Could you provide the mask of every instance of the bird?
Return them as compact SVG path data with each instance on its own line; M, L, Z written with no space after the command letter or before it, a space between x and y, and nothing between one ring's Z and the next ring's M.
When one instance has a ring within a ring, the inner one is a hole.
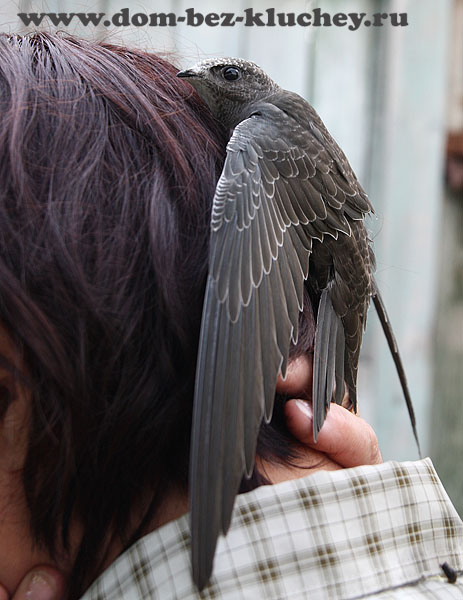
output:
M357 411L357 376L359 355L369 304L373 300L399 374L414 433L419 448L414 411L395 337L375 280L375 258L364 220L374 209L342 150L331 136L314 108L298 94L280 88L256 63L238 58L209 58L177 73L192 85L228 134L225 163L212 200L208 267L197 359L190 451L189 479L192 577L199 591L203 589L211 575L218 536L229 529L234 503L243 476L253 474L257 439L262 420L271 420L278 374L285 377L290 347L297 342L299 313L303 310L304 286L308 291L317 314L313 361L313 434L316 441L332 400L340 404L347 388L352 410Z

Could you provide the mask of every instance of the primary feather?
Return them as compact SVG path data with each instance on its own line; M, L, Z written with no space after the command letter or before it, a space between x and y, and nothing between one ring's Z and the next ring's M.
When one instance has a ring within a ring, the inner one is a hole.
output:
M327 131L314 109L301 97L278 87L258 66L245 60L228 58L206 60L178 75L187 77L231 135L223 171L216 188L212 206L209 271L204 302L196 377L190 463L190 494L193 579L201 590L210 576L218 533L226 533L242 476L252 474L258 433L262 420L271 418L277 377L280 372L284 378L291 342L296 343L305 285L309 287L318 310L314 352L313 399L314 439L322 426L333 395L338 403L343 399L345 380L354 409L357 404L356 385L359 354L370 298L378 293L373 277L374 257L362 219L373 209L341 149ZM408 405L414 427L413 408Z

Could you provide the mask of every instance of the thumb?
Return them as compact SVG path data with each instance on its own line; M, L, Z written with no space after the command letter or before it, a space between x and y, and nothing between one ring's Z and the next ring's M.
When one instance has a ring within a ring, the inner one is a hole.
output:
M53 568L45 566L38 566L28 573L19 586L11 600L61 600L63 596L65 584L63 575ZM2 596L0 594L0 600L3 600Z
M285 405L285 412L288 429L301 443L326 454L334 461L345 468L367 464L377 464L382 462L377 436L371 426L364 420L339 405L331 403L324 425L318 435L318 442L314 443L312 430L313 424L312 408L311 403L300 400L290 400Z

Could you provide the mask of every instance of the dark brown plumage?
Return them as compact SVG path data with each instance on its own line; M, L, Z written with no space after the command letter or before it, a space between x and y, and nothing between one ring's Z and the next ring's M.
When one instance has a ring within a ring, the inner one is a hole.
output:
M204 304L197 369L190 463L190 481L193 577L200 590L210 577L217 536L228 529L234 501L243 473L252 473L258 431L263 418L271 419L278 372L284 376L291 342L296 342L305 284L318 311L314 353L313 401L315 439L322 426L332 398L341 403L346 383L354 410L357 405L356 383L359 354L370 298L374 298L397 364L401 365L390 326L373 278L374 258L363 220L373 209L345 156L312 107L301 97L278 87L258 66L244 60L227 58L206 60L178 75L187 77L231 135L225 163L212 206L209 273ZM414 417L402 369L402 380L414 429Z

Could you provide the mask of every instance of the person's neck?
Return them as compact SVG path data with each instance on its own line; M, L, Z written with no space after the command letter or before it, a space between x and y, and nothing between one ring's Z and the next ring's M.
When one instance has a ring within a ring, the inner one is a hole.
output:
M176 489L172 489L165 497L158 509L154 518L146 528L141 537L152 532L166 524L179 518L188 512L189 508L188 501L188 494L183 491ZM123 551L124 549L121 543L114 543L108 553L107 560L105 561L103 571L107 569L117 558Z

